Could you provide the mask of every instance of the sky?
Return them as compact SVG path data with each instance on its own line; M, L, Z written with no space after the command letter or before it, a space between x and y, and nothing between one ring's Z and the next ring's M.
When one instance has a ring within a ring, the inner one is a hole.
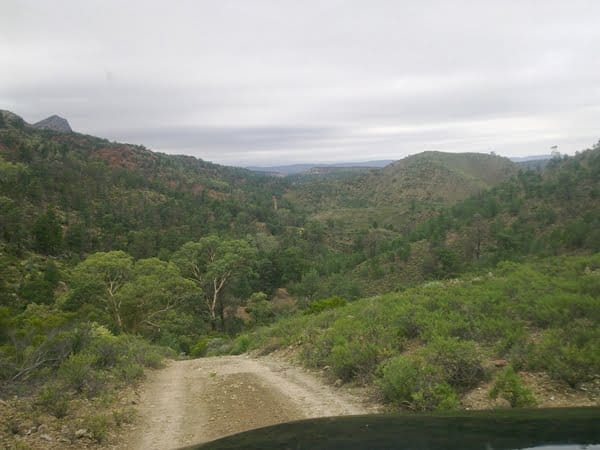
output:
M142 145L156 151L190 155L222 164L251 165L395 159L427 150L458 152L495 152L509 157L548 153L555 144L562 154L589 148L600 139L600 0L594 0L410 0L237 0L190 1L0 0L0 108L15 112L31 123L56 113L67 118L75 131Z

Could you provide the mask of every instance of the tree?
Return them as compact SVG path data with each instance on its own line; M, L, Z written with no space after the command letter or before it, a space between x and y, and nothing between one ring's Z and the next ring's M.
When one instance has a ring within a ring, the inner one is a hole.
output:
M116 295L120 305L124 331L132 333L140 333L146 335L159 332L166 324L166 318L168 313L176 310L200 293L197 286L191 281L183 277L174 263L162 261L157 258L141 259L135 262L132 270L130 280L123 285Z
M172 260L179 268L184 277L194 282L202 291L209 314L212 328L216 330L217 320L217 313L220 317L222 326L224 326L224 309L223 292L228 285L235 277L250 272L256 255L256 249L245 240L223 239L215 235L211 235L194 242L189 242L185 244L173 255Z
M465 238L465 255L467 260L470 261L474 258L479 263L481 256L481 251L483 240L484 225L482 217L479 213L475 213L473 216L472 224L466 228L467 232Z
M112 319L112 324L118 332L123 331L122 305L123 297L117 295L122 287L132 278L133 258L123 251L111 251L109 252L99 252L91 255L85 260L76 266L73 272L71 285L73 289L68 303L71 305L76 304L80 307L84 302L99 305L108 315Z
M43 253L50 254L56 254L61 248L63 239L62 228L53 208L48 208L47 212L39 217L33 227L33 235L35 243L35 249Z

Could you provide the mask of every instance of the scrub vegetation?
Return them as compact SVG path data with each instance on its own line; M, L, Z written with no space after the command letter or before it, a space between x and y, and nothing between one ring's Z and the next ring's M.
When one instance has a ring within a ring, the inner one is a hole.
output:
M455 279L430 282L401 292L363 299L315 314L294 316L244 335L232 344L232 349L243 339L245 348L254 349L274 349L292 346L297 348L302 362L308 366L329 369L337 379L376 385L388 401L415 410L450 409L460 407L460 396L485 380L495 380L492 396L504 398L514 407L535 405L532 394L523 387L515 370L545 371L552 377L573 386L595 379L600 372L600 309L598 305L600 282L600 253L591 256L543 258L520 263L504 261L491 271L467 274ZM494 360L505 360L510 366L500 372L493 367Z
M493 396L517 407L535 402L519 375L526 371L541 372L574 388L598 379L599 365L600 144L570 157L557 155L542 165L525 167L495 155L425 153L408 157L383 169L336 171L281 178L218 165L189 157L154 153L144 148L79 134L33 129L15 114L0 110L0 397L6 400L18 395L20 405L64 421L79 417L84 401L101 402L141 380L145 368L160 368L164 356L200 357L257 350L265 354L291 345L305 365L330 371L333 380L373 385L389 403L414 410L459 408L467 392L483 382L491 383ZM84 439L111 440L104 430L127 421L127 409L100 417L90 408ZM27 435L12 405L0 413L9 435ZM498 359L506 362L504 372L494 367Z

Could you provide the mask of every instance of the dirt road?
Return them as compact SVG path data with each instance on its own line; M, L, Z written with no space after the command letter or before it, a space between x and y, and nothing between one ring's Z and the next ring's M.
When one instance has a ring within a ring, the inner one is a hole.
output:
M171 362L168 367L153 374L145 385L139 405L140 424L132 432L122 448L145 449L170 449L211 440L231 434L263 426L299 419L326 416L360 414L375 412L377 408L357 396L324 384L317 378L289 364L273 358L254 358L244 355Z

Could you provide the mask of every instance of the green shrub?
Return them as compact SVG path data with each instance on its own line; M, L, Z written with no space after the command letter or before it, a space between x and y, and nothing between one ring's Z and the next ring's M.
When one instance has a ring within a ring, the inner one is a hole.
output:
M458 388L467 389L476 385L483 379L485 374L482 365L482 357L475 342L469 341L463 341L456 338L436 338L425 347L424 351L424 355L427 361L431 364L438 367L444 375L444 379L452 386Z
M129 362L122 365L120 369L120 374L125 382L130 383L142 378L143 378L144 374L144 369L141 365L134 362Z
M344 381L348 381L356 377L364 379L370 375L377 365L379 361L378 349L376 345L367 341L361 340L357 340L349 342L345 340L341 340L333 346L327 361L332 368L335 374Z
M210 340L210 338L208 337L204 337L199 340L190 350L190 355L193 357L202 357L206 355L207 345Z
M214 356L225 355L230 353L232 349L232 342L229 338L221 337L217 337L209 340L206 347L206 356Z
M535 369L541 369L547 371L552 377L566 382L574 388L581 383L592 379L600 373L600 330L592 324L583 322L575 323L567 329L554 329L547 332L541 342L533 348L529 366Z
M93 366L96 360L94 356L92 355L80 353L81 354L72 354L62 363L58 371L58 377L66 386L75 390L82 393L86 385L94 376Z
M399 356L389 360L381 366L377 383L387 400L400 406L406 406L411 409L420 411L450 409L456 409L460 405L457 394L449 384L443 381L443 376L439 368L428 364L423 358L416 356Z
M512 407L521 407L534 406L537 402L532 392L522 384L520 378L511 366L508 366L498 375L492 389L489 394L492 399L502 398L508 401Z
M321 312L326 310L335 309L346 305L347 301L341 297L335 296L322 299L311 302L308 307L304 312L306 314L317 314Z
M86 349L86 353L92 354L96 357L95 366L98 368L105 369L113 367L118 364L119 361L122 356L127 350L126 342L121 336L117 337L113 335L104 327L95 324L92 329L93 337L89 345Z
M50 384L43 387L38 394L38 404L49 413L60 419L68 414L69 408L69 401L68 394L61 387L54 384Z
M428 386L428 388L413 394L413 405L415 409L420 411L437 410L454 410L460 408L460 401L456 392L448 383L442 382Z
M248 301L246 310L251 317L254 325L265 325L274 321L276 316L273 304L268 298L266 294L262 292L254 292Z
M91 398L95 397L104 392L112 380L111 380L109 372L102 370L92 370L87 378L84 390L87 397Z
M108 435L108 432L111 426L111 422L110 418L104 415L96 415L88 418L85 423L86 427L90 432L92 437L96 442L101 443L105 441Z
M235 339L231 348L230 354L237 355L247 352L250 347L251 343L251 337L247 334L242 334Z
M96 367L103 369L114 367L118 363L122 350L119 346L116 341L103 340L96 343L91 350L96 357L96 361L95 363Z
M144 365L143 366L155 369L158 369L164 367L163 356L154 350L149 350L142 355L140 363Z

